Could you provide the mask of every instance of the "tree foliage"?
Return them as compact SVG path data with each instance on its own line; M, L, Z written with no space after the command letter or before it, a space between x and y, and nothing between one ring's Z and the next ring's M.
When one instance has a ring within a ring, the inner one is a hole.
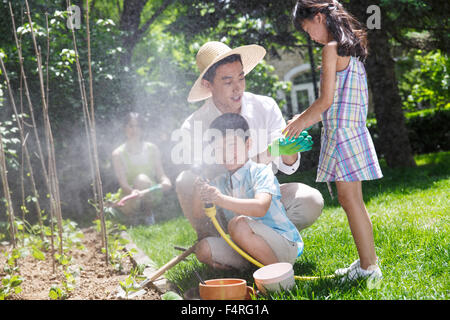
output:
M449 83L450 81L449 77L450 61L448 57L439 50L426 53L421 50L414 51L403 60L396 62L404 70L401 75L399 87L403 98L403 107L407 110L412 111L425 108L443 108L450 105Z
M279 56L280 48L306 55L307 38L293 29L290 16L295 0L284 1L264 0L211 0L89 0L94 93L101 168L106 191L113 191L116 185L110 162L110 152L123 141L122 123L125 112L139 111L148 121L148 138L160 146L166 164L170 163L170 134L199 104L187 104L186 96L198 75L195 57L200 46L207 41L215 40L224 42L231 47L255 43L264 46L272 56ZM65 210L82 212L89 197L90 183L82 109L71 32L67 28L67 1L29 0L38 42L44 64L44 75L48 73L49 111L57 149L57 161ZM439 105L448 100L448 2L443 0L381 0L369 4L378 4L383 11L382 26L387 45L379 50L390 54L389 58L399 55L410 55L415 65L400 76L400 93L410 108L420 100L422 104ZM42 110L35 54L30 35L30 27L24 13L23 1L11 1L18 34L20 38L31 96L36 111L39 130L42 130ZM0 52L4 57L18 105L26 112L27 104L23 92L17 50L13 35L8 3L4 1L0 3ZM288 91L290 87L274 75L272 67L263 61L247 77L247 89L256 93L270 95L283 105L284 101L278 97L279 90ZM86 33L86 22L82 17L80 29L75 30L77 47L84 79L88 80ZM2 74L0 74L0 120L2 128L13 128L15 123L9 124L12 118ZM395 118L387 115L378 120L379 127L383 129L383 122L398 125ZM15 132L10 129L1 129L8 139L14 138ZM72 4L78 5L84 14L86 2L73 0ZM344 6L348 6L353 14L352 5L360 2L344 0ZM362 6L361 21L367 19L366 8ZM19 185L12 185L14 196L18 196ZM13 140L9 140L8 149L17 149ZM374 80L381 83L385 78L374 75ZM397 96L399 109L403 104L397 91ZM10 154L10 160L19 159L19 155ZM46 28L46 13L48 13L49 33ZM313 51L317 54L319 46L315 46ZM47 39L51 44L47 52ZM175 175L176 171L171 169L170 174Z

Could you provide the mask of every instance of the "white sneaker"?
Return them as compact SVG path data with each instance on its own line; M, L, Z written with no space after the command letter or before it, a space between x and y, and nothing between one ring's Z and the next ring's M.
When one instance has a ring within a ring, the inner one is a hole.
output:
M337 276L343 276L350 273L350 271L360 269L360 260L358 259L352 263L349 267L345 268L338 269L333 273Z
M369 280L376 281L382 279L382 272L377 264L371 265L366 269L361 268L359 259L352 263L349 267L336 270L335 273L336 276L342 276L342 282L349 281L366 278Z

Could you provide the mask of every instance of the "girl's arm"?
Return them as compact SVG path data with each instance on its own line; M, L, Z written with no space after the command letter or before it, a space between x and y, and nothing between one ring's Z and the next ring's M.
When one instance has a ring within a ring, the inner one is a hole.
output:
M331 106L334 97L336 77L336 66L338 57L337 52L337 42L333 41L324 46L322 53L322 78L319 98L308 108L299 115L295 116L292 120L288 121L288 124L282 132L289 137L298 137L304 129L313 125L321 120L321 114Z
M210 185L200 180L196 180L196 187L200 194L200 199L204 202L208 202L213 203L225 209L232 211L237 214L247 215L245 216L263 217L267 212L270 207L272 195L268 193L257 193L253 199L242 199L229 196L223 194L215 187Z

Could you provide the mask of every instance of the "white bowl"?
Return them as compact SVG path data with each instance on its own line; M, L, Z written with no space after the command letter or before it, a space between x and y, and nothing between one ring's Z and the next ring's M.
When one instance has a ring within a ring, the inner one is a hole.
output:
M259 290L265 294L269 292L275 292L283 290L289 290L293 288L295 284L294 273L293 269L291 264L282 262L268 265L261 268L255 271L253 275L256 284Z

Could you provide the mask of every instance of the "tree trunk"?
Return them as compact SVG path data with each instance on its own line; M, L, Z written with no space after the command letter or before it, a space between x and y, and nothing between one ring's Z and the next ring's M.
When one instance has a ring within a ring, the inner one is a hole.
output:
M381 151L389 167L406 167L415 166L414 160L403 113L401 100L398 89L398 85L395 73L395 63L390 54L388 39L387 34L380 29L375 32L369 32L370 53L367 62L368 83L373 94L373 100L375 107L375 112L380 141Z
M128 0L123 2L123 8L120 19L120 30L126 32L122 39L124 51L120 58L121 65L123 69L121 76L121 93L122 101L126 109L130 111L134 109L135 101L133 94L134 83L133 78L135 76L134 69L132 65L132 58L134 49L145 33L148 29L155 21L174 0L163 0L160 6L155 10L150 18L141 25L141 15L148 0Z
M137 34L141 20L141 14L148 0L128 0L123 2L123 8L120 16L119 29L124 32L122 39L122 45L123 51L120 57L120 65L121 67L119 76L120 78L120 90L119 94L123 108L123 112L129 112L134 110L136 102L134 87L135 89L134 69L132 65L132 58L134 49L139 40Z
M124 35L123 42L124 52L121 57L121 65L129 67L131 63L132 53L135 46L139 40L138 33L139 27L141 20L141 14L145 5L148 0L129 0L123 2L123 10L120 19L120 30L125 31L126 34Z
M148 0L126 0L123 5L123 9L120 20L120 29L128 34L123 37L123 44L125 51L122 57L122 65L126 66L130 66L131 63L132 53L136 45L141 39L147 30L164 11L170 5L175 1L173 0L163 0L160 6L156 9L151 17L140 27L141 23L141 14Z
M382 153L389 167L410 167L416 165L414 159L405 123L405 119L402 108L401 100L398 89L398 85L395 73L395 63L391 55L388 33L383 28L383 22L386 21L382 12L381 29L368 30L369 54L366 63L366 67L368 79L368 83L373 95L373 99L379 134L380 143L378 152ZM364 1L351 1L347 6L349 10L361 23L365 23L369 15L366 12L367 7L372 4L366 0Z

